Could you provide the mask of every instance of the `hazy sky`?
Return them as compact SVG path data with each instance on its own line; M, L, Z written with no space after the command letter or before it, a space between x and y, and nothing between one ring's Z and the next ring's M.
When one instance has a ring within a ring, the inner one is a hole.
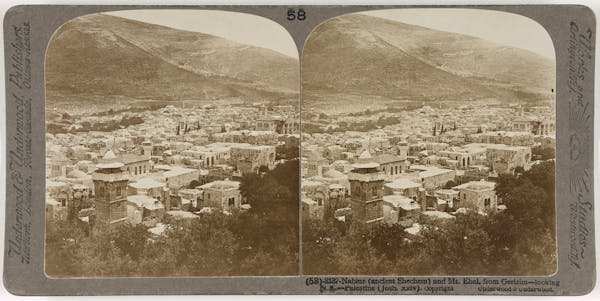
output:
M460 33L485 39L497 43L524 49L540 54L551 59L555 59L554 47L549 35L541 25L529 18L511 13L480 9L472 9L436 8L434 9L394 9L363 12L363 14L379 17L410 24L451 32Z
M283 27L271 20L255 15L214 10L205 10L150 9L146 10L133 10L110 12L106 14L132 19L143 22L166 26L178 29L205 33L221 37L241 43L270 49L294 58L298 58L298 54L296 46L290 35Z

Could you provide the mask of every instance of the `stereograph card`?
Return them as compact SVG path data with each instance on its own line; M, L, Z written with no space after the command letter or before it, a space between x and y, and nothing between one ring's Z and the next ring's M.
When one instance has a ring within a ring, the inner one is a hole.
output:
M595 281L593 149L595 18L591 9L577 5L450 6L33 6L15 6L4 16L6 104L6 207L4 285L13 295L220 294L383 294L582 295L592 290Z

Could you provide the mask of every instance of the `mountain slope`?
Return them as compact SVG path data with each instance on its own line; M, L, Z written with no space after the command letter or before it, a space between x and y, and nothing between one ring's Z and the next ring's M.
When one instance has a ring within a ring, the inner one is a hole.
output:
M332 19L321 25L310 35L303 52L302 67L303 101L321 104L325 101L342 101L340 95L351 95L374 96L392 99L403 99L423 101L434 100L462 100L492 98L507 101L521 100L530 101L547 98L555 83L554 61L525 50L507 47L469 36L439 31L380 18L358 14L351 14Z
M183 99L210 99L244 97L253 100L296 98L298 87L298 60L267 49L245 45L210 35L179 30L102 14L94 14L75 19L61 27L54 36L47 50L46 63L46 85L48 102L76 99L80 101L93 100L108 96L119 96L144 99L176 100Z

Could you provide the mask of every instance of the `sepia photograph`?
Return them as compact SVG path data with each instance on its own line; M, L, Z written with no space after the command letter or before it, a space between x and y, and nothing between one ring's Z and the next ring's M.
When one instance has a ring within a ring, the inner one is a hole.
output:
M179 10L156 9L107 12L77 17L62 25L50 39L45 58L46 183L45 274L52 278L232 276L299 275L299 185L300 181L299 60L296 44L285 29L271 20L254 15L214 10Z
M555 195L556 109L556 63L553 43L545 29L533 19L510 13L480 9L428 8L379 10L342 15L323 22L308 37L301 56L302 103L301 174L302 246L302 274L307 275L475 275L549 276L557 270Z

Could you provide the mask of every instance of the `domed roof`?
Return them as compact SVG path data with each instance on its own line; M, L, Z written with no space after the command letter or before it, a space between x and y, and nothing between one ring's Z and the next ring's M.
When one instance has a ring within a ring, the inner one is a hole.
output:
M116 157L115 153L111 150L108 151L104 154L103 159L109 160L110 159L116 159Z
M87 174L81 170L75 169L71 171L66 175L70 178L82 178L86 176Z
M111 163L101 163L96 165L96 168L99 169L112 169L121 168L125 165L122 163L118 162L115 162Z
M372 157L369 151L368 150L364 150L366 151L363 151L359 157L359 159L364 160L368 159L372 159Z
M343 173L334 169L330 169L322 174L328 178L343 178L347 176Z

